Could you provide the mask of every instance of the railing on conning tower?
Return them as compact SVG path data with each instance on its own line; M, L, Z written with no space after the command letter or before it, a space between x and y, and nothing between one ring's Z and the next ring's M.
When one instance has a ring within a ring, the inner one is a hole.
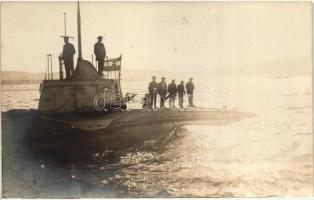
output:
M47 66L45 72L45 80L53 80L53 73L52 58L52 54L47 54Z
M110 79L121 80L121 73L122 53L119 57L115 58L106 58L104 62L104 74L103 78L106 79ZM65 79L65 70L64 61L61 54L57 56L58 55L52 54L47 54L47 66L45 72L45 80L54 80L53 73L53 58L58 57L59 70L59 80ZM91 62L95 68L97 71L98 69L98 64L97 60L94 64L94 57L92 54L91 58ZM54 79L57 80L58 80L58 79Z
M53 74L54 76L53 67L53 57L57 55L51 54L47 54L47 65L46 67L44 80L54 80ZM58 56L59 68L59 78L60 80L64 79L63 71L64 63L64 62L61 55Z
M122 54L119 56L121 57L109 59L105 59L104 63L104 67L103 71L105 72L103 78L106 79L114 79L119 80L118 82L119 88L120 86L121 72L121 68ZM80 4L78 0L77 5L77 31L78 53L78 57L77 62L83 61L82 52L81 29L81 21L80 8ZM48 63L45 75L45 80L53 80L52 54L48 54L47 59ZM60 80L64 80L65 74L63 74L63 68L65 72L66 71L64 67L64 62L62 54L58 56L59 70L59 74ZM67 35L66 17L66 13L64 13L64 36L60 36L63 38L75 38ZM92 54L92 58L91 62L94 67L94 59ZM96 63L96 70L98 70L97 61ZM74 75L72 74L70 75L71 79Z

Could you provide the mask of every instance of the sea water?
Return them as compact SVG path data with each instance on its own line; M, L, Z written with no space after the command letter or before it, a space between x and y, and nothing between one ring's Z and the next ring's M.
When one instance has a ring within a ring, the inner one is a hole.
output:
M3 195L9 197L57 197L61 198L80 197L234 197L313 196L313 153L312 100L311 77L286 78L246 78L195 80L195 104L202 107L220 108L243 111L254 113L255 117L245 119L225 125L192 125L184 126L171 135L163 145L153 143L154 148L132 149L127 151L113 152L109 149L91 156L90 161L81 160L62 164L47 160L35 159L31 156L23 154L23 149L3 155L4 165ZM2 112L17 108L24 109L37 108L39 96L39 84L2 85ZM124 93L128 92L137 93L137 97L128 104L129 108L140 108L143 95L147 92L147 81L122 81L122 89ZM22 139L17 139L16 146Z

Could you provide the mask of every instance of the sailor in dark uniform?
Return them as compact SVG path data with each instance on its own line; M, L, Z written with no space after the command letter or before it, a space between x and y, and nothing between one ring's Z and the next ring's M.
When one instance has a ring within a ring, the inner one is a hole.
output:
M98 61L98 74L101 76L103 76L104 65L104 61L106 56L106 52L104 44L102 42L102 36L100 36L98 37L98 41L99 42L95 43L94 48L94 53L96 57L96 61Z
M189 106L192 107L194 106L193 102L193 98L194 84L192 81L193 81L193 78L190 78L189 82L186 84L186 88L188 96L188 98Z
M177 93L177 87L175 83L175 80L171 80L173 81L168 85L169 101L169 108L175 108L175 101Z
M184 98L183 97L185 94L184 81L180 81L182 82L177 86L178 93L179 105L180 108L183 108L183 102Z
M156 104L157 94L158 83L156 81L156 76L154 76L153 75L152 80L149 84L148 91L149 89L150 99L150 108L156 108Z
M65 68L66 74L66 79L70 79L73 76L74 72L74 66L73 57L75 53L75 49L73 45L70 43L68 42L69 38L65 36L64 39L64 43L65 43L63 47L62 57L64 61Z
M160 83L158 85L157 91L160 97L160 108L165 108L164 102L166 98L167 90L167 85L165 81L165 77L162 77L162 79Z

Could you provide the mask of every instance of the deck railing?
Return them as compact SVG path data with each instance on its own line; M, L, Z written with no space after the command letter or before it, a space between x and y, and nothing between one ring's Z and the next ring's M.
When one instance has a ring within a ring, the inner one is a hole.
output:
M104 67L103 71L105 72L104 77L106 79L110 79L121 80L121 68L122 58L122 54L117 58L106 58L104 62ZM51 54L47 54L47 66L45 72L45 80L54 80L53 73L53 55ZM64 71L64 61L61 54L59 56L58 54L59 72L59 79L62 80L65 78ZM94 63L94 57L95 56L91 55L91 62L95 67L97 71L98 69L98 62L95 62L95 66Z

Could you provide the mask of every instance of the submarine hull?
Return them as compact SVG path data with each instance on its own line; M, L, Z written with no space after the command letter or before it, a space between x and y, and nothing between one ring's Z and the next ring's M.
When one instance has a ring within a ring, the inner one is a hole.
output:
M2 124L3 131L9 140L12 137L19 137L30 146L33 151L50 152L58 152L58 154L71 154L79 152L88 154L108 150L140 148L144 147L153 148L153 144L163 142L165 138L171 137L182 125L191 124L222 125L237 121L246 117L252 117L253 115L249 113L234 111L226 111L215 109L211 109L189 108L191 109L165 110L156 111L138 110L133 110L116 112L100 113L91 113L64 115L44 115L38 112L34 111L13 110L2 114L3 115Z

